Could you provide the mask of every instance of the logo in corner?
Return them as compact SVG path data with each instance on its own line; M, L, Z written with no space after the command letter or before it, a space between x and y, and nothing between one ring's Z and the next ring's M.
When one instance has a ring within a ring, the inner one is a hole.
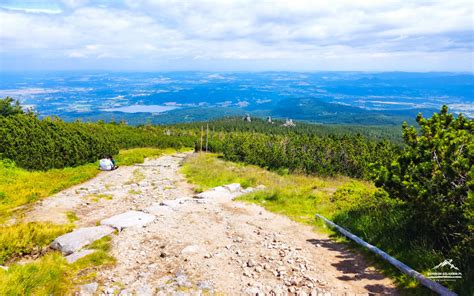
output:
M452 259L447 259L445 260L439 264L433 267L430 272L427 273L427 277L435 281L454 281L462 278L462 273L461 273L459 268L454 265Z
M454 260L450 259L447 259L442 262L431 269L440 269L444 267L449 267L450 269L459 271L459 267L458 269L452 262Z

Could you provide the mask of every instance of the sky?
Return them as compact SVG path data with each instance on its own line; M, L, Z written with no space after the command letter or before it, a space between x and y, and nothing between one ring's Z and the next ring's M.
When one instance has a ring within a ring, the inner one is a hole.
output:
M231 71L264 71L271 70L304 71L474 71L474 2L467 0L289 0L180 0L96 0L36 0L0 0L0 71L63 70L169 71L178 70Z

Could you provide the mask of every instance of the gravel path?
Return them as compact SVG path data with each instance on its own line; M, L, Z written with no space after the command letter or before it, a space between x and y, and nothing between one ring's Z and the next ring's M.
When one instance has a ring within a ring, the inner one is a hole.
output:
M142 210L156 215L158 219L144 227L126 229L113 237L112 255L118 260L116 265L98 272L96 294L142 295L199 295L206 294L247 295L341 295L398 294L393 282L365 263L362 257L349 251L344 245L335 243L326 235L313 232L311 228L292 221L285 217L271 213L256 205L242 203L223 198L190 201L168 207L157 207L157 201L193 196L192 188L178 172L180 164L188 154L179 153L147 161L142 165L121 168L113 172L104 172L94 179L64 191L38 204L28 215L30 220L51 220L59 223L66 222L66 212L75 212L79 219L76 224L80 226L93 226L102 219L131 210ZM96 203L91 195L104 194ZM82 294L87 294L87 289L83 289Z

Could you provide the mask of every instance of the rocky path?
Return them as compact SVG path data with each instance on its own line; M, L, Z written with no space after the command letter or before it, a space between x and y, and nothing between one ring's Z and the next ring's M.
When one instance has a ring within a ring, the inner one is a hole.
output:
M125 228L117 235L113 235L112 255L118 260L115 266L99 271L96 282L82 287L82 294L157 295L196 295L209 294L242 295L341 295L398 294L393 283L363 261L360 256L351 252L343 245L332 242L326 235L313 232L311 228L292 221L285 217L271 213L258 206L232 201L228 193L213 192L204 199L195 199L192 189L178 172L180 164L188 154L177 154L147 161L142 165L121 168L117 171L101 173L98 177L74 188L63 191L39 204L28 214L31 220L52 220L56 222L65 222L67 212L75 212L79 219L75 224L82 227L94 226L101 220L132 210L140 211L154 217L153 221L143 226Z

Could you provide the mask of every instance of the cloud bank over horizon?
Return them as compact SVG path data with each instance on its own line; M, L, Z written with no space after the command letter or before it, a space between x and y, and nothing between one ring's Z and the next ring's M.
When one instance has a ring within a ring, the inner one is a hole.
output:
M259 1L255 0L198 0L194 1L154 0L90 1L86 0L38 1L2 0L0 4L0 70L73 70L77 69L116 70L204 70L215 71L248 70L252 71L271 70L311 71L320 70L403 71L474 71L474 15L472 2L466 0L438 1L364 0L360 1L340 0L292 0Z

